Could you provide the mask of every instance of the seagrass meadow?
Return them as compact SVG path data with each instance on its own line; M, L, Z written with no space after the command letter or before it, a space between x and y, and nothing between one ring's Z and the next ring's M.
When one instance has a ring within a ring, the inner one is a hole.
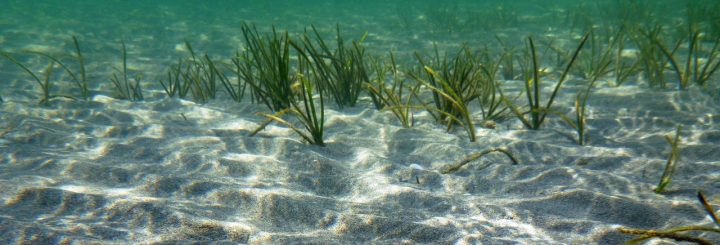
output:
M164 1L36 1L0 0L0 244L687 244L720 244L720 47L720 2L707 0L483 1L278 1Z

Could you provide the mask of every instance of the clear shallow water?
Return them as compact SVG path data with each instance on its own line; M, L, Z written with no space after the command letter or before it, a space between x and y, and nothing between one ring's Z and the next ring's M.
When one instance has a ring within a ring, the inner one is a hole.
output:
M540 1L477 1L449 4L409 1L356 2L348 1L216 1L209 3L186 1L3 1L0 5L0 50L12 53L33 70L41 71L48 60L22 53L27 50L67 55L72 50L71 35L78 36L87 60L88 74L95 97L90 102L54 100L49 107L38 106L39 90L25 72L6 60L0 61L0 94L4 99L0 119L0 202L0 243L57 243L68 241L111 243L164 243L222 241L230 243L290 243L294 242L363 243L472 243L505 244L618 243L631 237L614 231L617 226L657 229L708 221L694 198L696 188L719 194L718 100L695 88L685 92L647 89L640 76L619 89L601 84L591 99L589 147L576 146L572 129L555 119L540 131L525 130L514 118L498 122L496 130L478 129L479 143L470 143L460 129L448 134L425 113L418 112L416 128L402 129L390 114L374 110L367 99L355 108L328 108L327 147L321 149L302 142L286 128L273 125L255 138L247 135L263 120L255 113L268 111L264 106L233 102L225 97L203 104L166 98L156 82L176 59L187 55L182 43L189 41L195 49L225 61L244 45L239 26L248 21L266 32L273 25L296 36L312 24L330 38L339 23L346 39L358 39L368 31L366 43L372 53L397 52L403 67L415 66L412 52L431 53L434 44L442 51L455 52L464 42L475 48L498 48L496 36L521 48L528 33L573 46L585 25L613 23L601 10L617 1L603 1L581 5ZM109 76L120 65L120 39L127 44L129 69L145 78L146 100L139 103L114 99ZM652 193L665 163L667 144L663 139L678 125L685 125L683 157L668 195ZM441 175L438 170L468 154L493 146L508 146L522 164L513 166L501 155L493 155L452 175ZM649 13L669 23L683 18L679 2L662 2ZM569 114L576 91L585 88L579 78L566 84L558 107ZM72 91L67 76L57 71L58 91ZM519 91L511 80L506 87L512 93Z

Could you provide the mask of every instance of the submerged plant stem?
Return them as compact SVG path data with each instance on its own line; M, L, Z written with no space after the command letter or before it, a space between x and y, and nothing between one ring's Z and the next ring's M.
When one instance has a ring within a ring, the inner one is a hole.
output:
M452 173L458 170L465 165L490 153L496 152L500 152L504 154L511 160L513 165L517 165L518 163L517 159L507 150L502 148L492 148L476 153L472 154L455 164L452 165L441 171L441 173L446 174Z
M666 140L671 144L671 150L668 156L668 159L666 164L665 169L658 185L654 190L656 193L660 193L664 191L665 187L670 183L672 176L676 168L676 165L679 157L680 151L679 147L680 141L679 136L681 132L681 126L678 126L675 135L674 139L672 139L668 136L666 136Z
M675 232L660 231L654 230L648 230L634 229L621 227L616 230L622 233L636 235L640 235L642 237L632 240L638 242L652 238L662 238L671 239L677 241L693 242L698 244L705 245L712 245L714 244L704 239L687 235L679 234Z

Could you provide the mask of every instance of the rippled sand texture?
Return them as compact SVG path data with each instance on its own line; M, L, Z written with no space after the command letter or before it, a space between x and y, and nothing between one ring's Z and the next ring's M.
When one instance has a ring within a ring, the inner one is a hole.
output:
M95 242L159 242L190 241L269 242L377 242L442 243L455 241L490 243L614 243L628 238L613 231L613 227L659 228L708 221L693 196L697 188L712 193L720 193L720 130L718 126L718 104L700 93L654 92L624 88L603 88L593 96L589 147L575 145L570 128L558 122L536 132L523 129L512 119L493 129L480 129L478 143L469 143L462 132L447 134L426 115L419 115L420 126L403 130L389 113L375 111L369 104L342 111L328 110L328 147L306 145L286 128L273 126L254 137L247 136L261 121L255 114L265 108L247 104L196 104L185 101L162 99L134 103L97 95L91 102L58 101L49 108L40 108L33 103L11 102L2 103L1 180L1 244L27 240L40 243L72 240ZM689 124L683 135L682 157L668 194L658 195L651 191L661 175L668 147L663 135L672 133L676 124ZM512 165L503 155L491 155L452 174L442 175L438 170L470 153L494 146L506 146L517 156L520 165Z
M265 120L257 113L270 111L263 105L233 102L224 94L206 104L167 98L156 80L164 77L170 64L188 55L183 42L190 41L195 49L227 64L244 41L239 26L247 20L267 32L274 25L296 36L312 24L331 39L338 22L347 40L361 38L366 31L368 51L380 55L395 50L402 71L418 65L412 52L431 53L433 49L454 52L464 43L477 50L499 38L522 49L527 33L563 43L576 33L570 28L548 27L547 23L566 22L569 9L558 9L546 1L528 0L528 7L511 22L498 22L490 26L461 23L456 31L429 25L436 3L416 6L404 1L323 1L314 5L285 1L250 1L227 7L229 1L186 2L172 1L65 1L68 6L36 1L0 0L0 51L12 53L34 71L41 72L48 60L21 52L32 51L60 55L72 54L71 36L78 36L85 56L93 97L88 101L52 100L48 106L38 105L41 90L24 71L0 56L0 173L0 244L61 244L69 241L84 244L170 244L199 242L271 244L302 243L335 244L371 243L384 244L619 244L634 237L616 232L617 227L658 229L711 222L694 195L701 189L717 204L720 193L720 101L692 86L688 91L648 88L642 77L633 77L620 87L608 87L609 81L599 81L589 100L587 146L578 146L574 130L551 114L541 130L528 130L513 116L498 121L494 129L477 127L478 140L472 144L460 128L448 133L427 112L415 111L415 128L403 128L390 112L376 110L364 94L357 106L340 110L327 101L326 147L308 145L288 128L273 123L255 136L248 136ZM129 72L143 77L145 101L114 100L109 76L120 66L120 40L127 44ZM670 147L664 136L674 134L677 125L683 125L680 161L665 194L653 193L663 171ZM439 171L468 155L494 147L506 147L520 162L515 166L502 154L492 153L448 175ZM576 93L586 87L573 77L563 87L554 105L559 112L570 116ZM495 20L502 9L482 0L484 5L449 9L473 17ZM56 67L57 91L72 92L74 84ZM514 95L521 91L519 81L502 81L504 92ZM479 126L482 117L476 102L470 108ZM505 9L523 8L519 1L510 1ZM718 236L703 235L709 240L720 241ZM553 88L544 87L543 97Z

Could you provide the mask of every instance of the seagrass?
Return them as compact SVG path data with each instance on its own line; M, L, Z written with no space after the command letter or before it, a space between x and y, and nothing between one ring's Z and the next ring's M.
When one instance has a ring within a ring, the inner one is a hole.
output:
M704 50L703 40L700 32L696 30L691 30L686 38L687 42L687 53L683 55L678 54L677 50L682 44L684 39L678 40L673 49L665 45L659 36L654 36L652 41L656 44L662 53L663 53L670 64L672 69L675 73L678 81L678 88L682 89L686 89L692 84L697 84L703 88L720 66L720 53L718 49L720 46L720 36L711 42L712 49ZM685 64L681 63L681 56L685 59Z
M467 156L458 162L454 164L448 166L444 169L440 173L447 174L455 172L461 168L469 163L482 157L486 155L494 152L498 152L502 153L508 157L511 161L513 165L517 165L518 163L517 159L513 155L511 152L506 149L502 148L493 148L474 153Z
M110 80L114 86L116 95L121 99L125 99L133 101L139 101L144 99L141 86L141 79L139 75L134 78L134 83L130 81L128 77L127 60L127 54L125 42L121 39L121 49L122 65L122 69L115 68L116 71L120 73L120 77L118 77L117 73L113 72Z
M570 57L553 90L545 104L541 104L540 95L541 90L540 83L540 75L541 71L539 67L539 63L536 49L532 37L528 37L528 44L531 67L525 71L524 85L526 98L528 102L529 107L528 111L521 111L515 104L505 97L502 97L510 109L515 115L527 128L535 130L539 129L548 114L553 114L551 107L562 85L568 77L569 72L589 37L589 33L586 33L581 39L577 47ZM526 118L525 114L529 114L530 119Z
M72 36L73 43L75 50L75 58L78 64L78 70L79 76L67 65L63 62L61 58L57 58L47 53L39 52L31 52L31 53L43 56L51 60L60 65L63 69L70 77L77 87L80 92L80 97L84 100L88 100L90 96L89 87L85 68L85 64L83 56L76 36ZM66 98L76 99L77 96L65 95Z
M370 80L366 58L367 54L363 43L368 34L366 33L357 41L353 40L349 46L345 44L344 39L341 34L339 24L336 25L335 45L334 50L330 48L315 27L311 26L313 38L307 32L300 37L300 44L292 41L289 43L294 46L296 50L304 52L310 58L311 64L315 66L314 70L315 74L318 79L317 83L318 89L331 96L339 108L355 106L365 83L366 85Z
M668 155L665 168L659 182L657 186L654 190L657 193L662 193L669 183L670 183L672 175L674 174L680 154L680 147L679 149L680 141L680 135L682 127L678 126L675 133L675 135L672 139L669 135L665 137L667 142L671 145L671 149Z
M441 56L437 48L434 49L434 54L428 61L416 52L415 56L420 66L420 71L407 73L411 78L425 87L430 91L432 100L430 103L422 103L421 107L425 108L438 122L445 124L448 131L452 129L454 125L459 125L466 131L471 142L476 140L476 134L473 119L468 108L469 104L480 97L482 86L486 86L490 83L494 83L493 78L488 77L482 70L483 66L479 61L477 54L472 52L469 47L464 46L450 58L445 55Z
M436 104L436 107L426 106L422 106L430 112L437 115L436 120L447 123L447 131L452 130L452 125L456 124L460 124L466 132L471 142L476 142L476 132L473 120L467 105L466 100L462 97L460 92L456 91L449 83L445 81L439 73L435 72L432 68L425 66L424 69L430 76L435 85L411 73L410 76L430 90L437 101L442 101L442 105Z
M301 64L299 64L301 73L296 74L299 84L299 92L296 99L290 100L291 107L272 114L265 113L261 114L269 120L260 124L259 127L251 132L249 136L253 136L273 122L277 122L289 128L307 142L313 145L325 146L324 137L325 111L324 98L322 90L318 90L319 100L319 105L316 105L313 95L313 84L308 77L313 75L309 71L313 69L308 67L308 57L303 53L299 59ZM299 122L302 127L297 126L292 122L283 118L285 114L290 114Z
M408 128L414 125L412 98L416 98L420 87L420 82L413 85L406 84L406 79L399 74L394 54L390 51L390 66L379 60L374 60L371 66L375 73L375 77L370 83L365 84L377 109L390 111L400 122L403 127ZM386 85L385 79L389 77L390 85Z
M244 76L245 80L251 91L253 101L257 103L262 103L275 112L281 111L290 107L293 96L291 86L296 82L290 62L290 41L287 31L280 33L273 27L271 33L262 35L258 32L257 28L244 23L241 27L245 43L245 49L242 55L244 64L236 66Z
M39 103L44 106L48 106L51 99L63 97L61 98L75 99L72 95L57 94L52 94L51 89L53 85L51 78L54 64L56 63L54 57L50 62L43 71L44 78L42 79L34 72L29 68L17 60L8 53L4 52L0 52L3 56L29 74L33 79L39 86L42 93L42 97Z
M641 68L646 79L649 87L660 88L667 88L667 80L665 74L667 68L668 60L664 52L657 43L661 39L663 28L661 25L657 24L651 27L635 26L629 30L631 39L637 47L639 51L641 64ZM679 47L680 41L679 43L668 52L674 53Z
M713 225L709 226L699 225L682 226L670 228L662 230L642 229L638 229L623 227L617 228L618 232L639 236L626 242L627 245L634 245L639 244L653 238L670 239L677 241L692 242L698 244L709 245L716 244L711 241L701 237L696 234L703 234L698 232L716 233L720 236L720 224L714 209L710 205L702 192L698 190L697 197L701 204L713 221Z

